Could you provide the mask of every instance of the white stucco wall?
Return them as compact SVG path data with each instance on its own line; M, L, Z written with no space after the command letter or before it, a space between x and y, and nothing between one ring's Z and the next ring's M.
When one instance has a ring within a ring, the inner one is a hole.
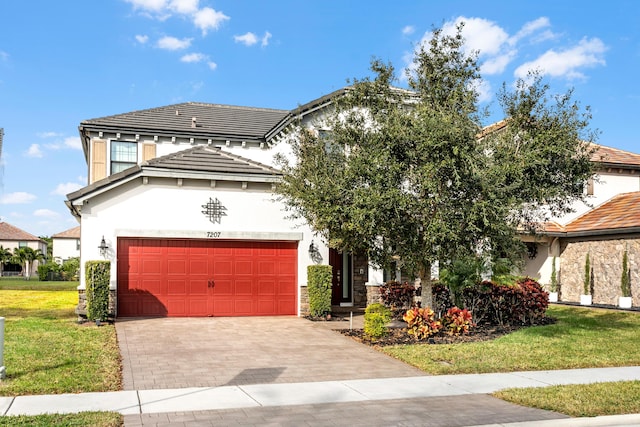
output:
M80 257L80 251L78 248L78 239L72 238L53 238L53 256L54 260L61 262L70 258L76 257Z
M616 195L629 192L640 191L640 176L636 173L632 174L627 171L620 173L616 172L602 172L597 175L594 181L594 192L593 196L589 196L586 204L582 202L577 202L573 205L575 212L553 219L560 224L565 225L586 212L604 203Z
M276 201L270 190L270 184L249 183L247 190L241 190L241 182L218 182L216 188L211 188L208 181L197 181L185 180L180 188L176 179L151 178L148 184L142 184L142 177L88 200L82 206L81 288L85 287L84 274L84 263L89 260L102 260L98 247L103 236L109 248L105 257L112 262L111 273L111 286L115 289L117 268L117 237L185 238L210 239L275 240L298 240L298 285L306 286L308 265L312 264L308 249L312 239L317 246L324 260L328 260L328 249L311 231L308 226L290 220L281 203ZM219 200L226 210L219 224L213 224L201 211L210 198Z

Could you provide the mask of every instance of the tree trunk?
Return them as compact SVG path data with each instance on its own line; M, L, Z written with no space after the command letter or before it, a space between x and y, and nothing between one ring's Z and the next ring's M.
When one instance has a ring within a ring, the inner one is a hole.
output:
M431 267L429 263L420 268L419 274L419 278L421 283L421 306L424 308L428 307L432 309L434 306L432 284L433 285L431 278Z

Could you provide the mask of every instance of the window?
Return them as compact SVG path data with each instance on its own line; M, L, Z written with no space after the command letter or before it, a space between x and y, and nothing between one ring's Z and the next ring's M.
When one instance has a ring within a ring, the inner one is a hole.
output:
M28 243L24 241L20 241L18 245L20 249L21 248L29 246L28 245Z
M76 242L76 250L80 250L80 239L77 239Z
M594 182L593 178L592 178L588 180L586 186L586 194L591 196L594 195Z
M122 171L137 164L137 142L111 141L111 175Z

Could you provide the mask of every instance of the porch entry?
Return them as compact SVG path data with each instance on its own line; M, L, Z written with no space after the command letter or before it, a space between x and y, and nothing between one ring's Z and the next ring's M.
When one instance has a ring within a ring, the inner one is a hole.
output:
M342 253L330 248L329 251L329 263L332 267L332 305L350 306L353 305L352 287L353 283L353 258L351 254L347 253Z

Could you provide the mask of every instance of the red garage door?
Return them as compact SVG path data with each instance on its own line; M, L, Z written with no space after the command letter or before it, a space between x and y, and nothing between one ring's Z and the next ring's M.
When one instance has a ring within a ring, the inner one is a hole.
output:
M297 242L230 241L175 239L143 239L119 238L118 243L118 270L117 274L118 304L118 317L153 316L240 316L297 315Z

